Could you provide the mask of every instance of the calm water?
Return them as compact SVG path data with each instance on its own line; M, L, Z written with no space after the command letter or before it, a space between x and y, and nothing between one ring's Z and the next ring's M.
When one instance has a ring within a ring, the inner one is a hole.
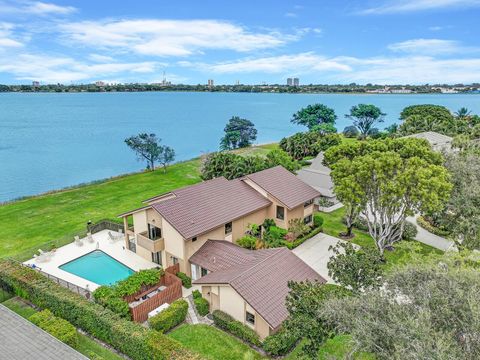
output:
M401 110L408 105L425 103L440 104L454 110L464 106L480 114L480 95L380 95L294 94L218 93L200 93L158 92L154 93L91 93L57 94L0 93L0 202L22 196L34 194L142 169L146 164L137 161L135 156L122 141L127 137L142 132L154 132L167 144L175 148L178 160L185 160L199 155L203 152L216 151L226 122L233 114L250 119L256 124L258 131L258 143L277 141L282 137L304 129L289 122L292 114L301 107L317 102L324 103L334 108L339 116L337 126L340 131L350 122L344 116L352 105L360 103L372 103L382 108L387 115L384 127L396 121Z
M100 250L96 250L60 266L61 269L100 285L110 285L126 278L135 272L134 271L116 260Z

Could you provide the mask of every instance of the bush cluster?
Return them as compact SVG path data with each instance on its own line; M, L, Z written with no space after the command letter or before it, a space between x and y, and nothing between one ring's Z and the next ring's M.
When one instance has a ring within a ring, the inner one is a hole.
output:
M182 285L186 288L188 289L192 287L192 279L185 274L186 273L181 272L177 272L176 275L176 276L182 280Z
M130 318L130 311L128 303L122 297L134 294L142 290L143 287L156 285L164 274L164 269L147 269L145 270L141 270L133 274L127 278L113 285L107 286L105 285L98 288L93 292L93 296L96 302L126 318Z
M418 216L417 218L417 222L421 227L430 232L436 235L443 237L449 236L449 232L434 226L422 216Z
M212 315L215 325L224 330L255 346L261 346L261 342L258 335L254 330L243 324L224 312L218 310L214 310Z
M264 339L262 347L269 355L274 356L281 356L285 355L293 349L298 341L298 338L289 331L283 327L274 334L269 336Z
M412 223L408 221L406 221L404 227L404 231L402 237L403 239L407 240L411 240L415 239L415 238L418 233L417 227Z
M171 303L169 307L158 314L152 317L148 320L149 326L153 329L164 333L185 321L186 316L188 311L188 302L182 299L179 299Z
M55 316L47 309L39 312L32 315L29 319L32 323L36 325L50 334L66 344L74 348L78 346L79 337L76 328L71 324L67 321L61 318Z
M318 213L315 213L313 216L313 223L315 228L318 228L322 226L324 222L324 220L322 216Z
M204 180L207 180L222 176L230 180L237 178L269 168L280 165L290 171L294 171L300 169L301 165L289 155L282 150L278 149L269 152L266 157L256 155L244 156L228 152L215 152L208 155L202 165L201 175Z
M209 304L207 300L203 298L201 293L197 290L195 290L192 294L194 300L193 300L197 311L199 315L204 316L206 316L209 312Z
M188 356L189 352L178 342L165 336L157 331L147 329L140 325L122 318L117 314L96 303L90 301L53 282L34 270L10 260L0 260L0 286L8 291L28 300L40 308L49 309L54 315L62 318L96 338L107 343L120 352L128 356L133 360L148 360L181 359L183 355Z
M246 235L241 238L237 240L237 244L242 247L244 248L253 250L256 249L257 242L258 238L254 236L250 235Z
M337 134L323 134L313 131L303 133L301 132L281 140L279 144L280 148L292 157L293 159L298 160L308 157L313 157L317 156L319 152L324 151L333 146L340 144L342 140L341 136Z

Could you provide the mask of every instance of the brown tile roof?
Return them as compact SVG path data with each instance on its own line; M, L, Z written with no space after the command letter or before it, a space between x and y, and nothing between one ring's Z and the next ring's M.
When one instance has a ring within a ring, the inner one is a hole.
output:
M163 217L186 239L200 235L224 224L270 205L270 201L239 179L229 181L222 177L194 185L172 191L176 197L152 204L152 208L156 210Z
M281 166L278 166L248 175L246 177L254 182L284 204L290 209L292 209L312 199L320 196L321 194L316 190L302 181L293 174Z
M236 290L255 311L259 313L273 329L278 328L287 317L288 313L285 304L285 299L289 291L288 285L289 281L317 280L323 284L327 281L323 278L292 252L285 248L281 248L258 250L241 250L241 254L237 264L230 258L232 253L236 252L240 253L240 250L234 250L233 247L239 247L233 244L227 248L223 242L209 241L202 246L219 257L222 253L227 258L221 260L217 257L216 261L224 266L230 262L230 266L209 273L205 276L195 281L194 284L227 284ZM189 259L194 264L197 253L204 250L200 250ZM210 264L207 259L206 266Z

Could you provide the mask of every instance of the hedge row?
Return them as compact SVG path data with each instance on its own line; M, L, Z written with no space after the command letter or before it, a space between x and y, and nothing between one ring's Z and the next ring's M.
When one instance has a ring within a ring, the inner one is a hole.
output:
M181 323L185 320L188 310L188 302L182 299L179 299L170 304L168 308L162 311L158 314L152 317L148 320L150 327L155 330L159 331L163 333L173 328Z
M263 348L269 355L274 356L281 356L285 355L291 351L295 346L298 341L298 338L292 335L292 333L288 331L282 328L274 334L269 336L265 338L263 344Z
M176 275L176 276L182 280L182 285L186 288L188 289L192 287L192 279L185 274L186 273L181 272L177 272Z
M214 310L212 315L215 325L224 330L231 333L236 336L243 340L252 344L259 347L261 346L261 342L258 335L254 330L243 324L224 312L218 310Z
M77 331L75 327L67 321L61 318L54 316L48 309L32 314L29 319L32 323L36 325L50 334L71 347L76 348L78 344L79 339Z
M445 237L449 236L450 234L449 232L438 228L434 226L423 217L422 216L418 216L416 220L417 220L417 224L426 230L438 236Z
M169 338L157 331L147 329L139 324L123 319L118 315L98 304L91 302L48 279L34 270L10 260L0 260L0 287L30 301L38 307L51 310L53 314L64 319L93 336L107 343L133 360L154 360L195 358L195 355L190 354L181 344L174 340Z

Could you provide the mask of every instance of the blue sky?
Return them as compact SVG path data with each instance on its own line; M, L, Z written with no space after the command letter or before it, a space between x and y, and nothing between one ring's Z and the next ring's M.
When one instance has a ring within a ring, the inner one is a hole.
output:
M462 83L480 82L480 0L373 0L353 1L331 0L289 1L251 0L237 1L152 1L114 1L106 0L60 1L0 0L0 83L30 83L35 80L45 83L87 83L99 80L110 82L160 82L165 71L167 79L175 83L202 84L211 78L218 84L241 82L245 84L285 83L287 77L299 77L302 84L370 83L387 84Z

